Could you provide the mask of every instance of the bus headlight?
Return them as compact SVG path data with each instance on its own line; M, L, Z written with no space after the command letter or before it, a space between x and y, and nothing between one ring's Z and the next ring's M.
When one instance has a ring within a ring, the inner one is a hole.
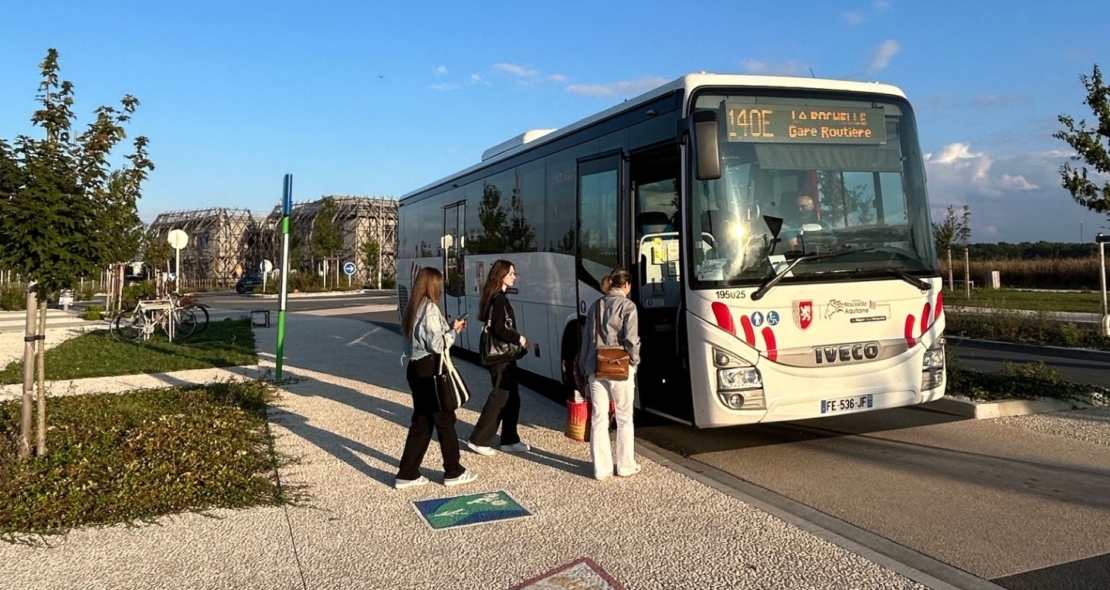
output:
M931 347L925 352L923 363L923 372L922 377L921 390L924 391L935 389L943 385L944 379L945 360L944 339L941 338Z
M763 386L761 375L756 367L732 367L730 368L721 368L717 370L718 391L735 391L760 388Z

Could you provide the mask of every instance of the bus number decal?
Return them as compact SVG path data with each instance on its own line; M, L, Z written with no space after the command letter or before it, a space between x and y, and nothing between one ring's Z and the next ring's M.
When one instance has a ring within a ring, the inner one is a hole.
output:
M746 299L747 295L745 291L740 291L718 290L716 294L717 299Z

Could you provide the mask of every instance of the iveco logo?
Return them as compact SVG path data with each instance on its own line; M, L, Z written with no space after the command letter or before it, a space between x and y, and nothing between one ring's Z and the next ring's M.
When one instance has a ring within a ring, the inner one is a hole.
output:
M814 351L816 364L830 363L841 363L856 362L875 359L879 356L880 350L879 342L869 342L841 345L837 346L815 347Z

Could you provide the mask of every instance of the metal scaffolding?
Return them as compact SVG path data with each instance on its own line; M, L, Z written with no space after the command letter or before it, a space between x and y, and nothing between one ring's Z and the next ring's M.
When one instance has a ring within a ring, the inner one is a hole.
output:
M181 251L181 270L184 284L194 285L208 283L225 287L233 285L237 278L257 267L261 260L262 228L247 209L212 208L184 211L175 211L160 214L149 227L164 241L171 230L180 229L189 235L188 245Z
M310 245L314 223L325 198L334 199L336 207L335 221L343 238L343 249L335 254L331 259L342 263L353 262L357 268L353 280L366 284L378 285L377 273L373 277L360 252L361 245L372 239L379 244L381 279L396 279L396 269L398 201L387 198L333 195L322 197L316 201L294 204L290 218L291 243L299 245L300 260L291 260L291 267L297 269L308 269L311 265ZM275 207L262 223L260 246L263 252L271 253L275 262L280 258L280 240L282 212L280 207Z

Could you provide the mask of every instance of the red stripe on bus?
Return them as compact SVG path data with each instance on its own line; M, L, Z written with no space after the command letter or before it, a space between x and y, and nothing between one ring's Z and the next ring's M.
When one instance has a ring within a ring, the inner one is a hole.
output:
M916 340L913 335L913 331L915 324L915 317L911 314L906 316L904 331L904 336L909 347L911 348L916 345Z
M755 333L749 316L745 315L741 317L741 323L744 333L745 339L750 346L755 346Z
M929 323L932 318L931 311L931 304L927 301L926 301L923 308L923 312L921 318L921 332L923 333L927 330Z
M937 296L937 300L936 305L934 312L934 321L938 319L942 313L943 305L943 292L939 292Z
M771 361L777 361L777 348L776 341L773 330L769 327L764 327L762 331L762 335L767 347L767 358Z
M713 302L711 306L719 327L734 335L736 335L735 325L729 308L724 304L720 302Z

